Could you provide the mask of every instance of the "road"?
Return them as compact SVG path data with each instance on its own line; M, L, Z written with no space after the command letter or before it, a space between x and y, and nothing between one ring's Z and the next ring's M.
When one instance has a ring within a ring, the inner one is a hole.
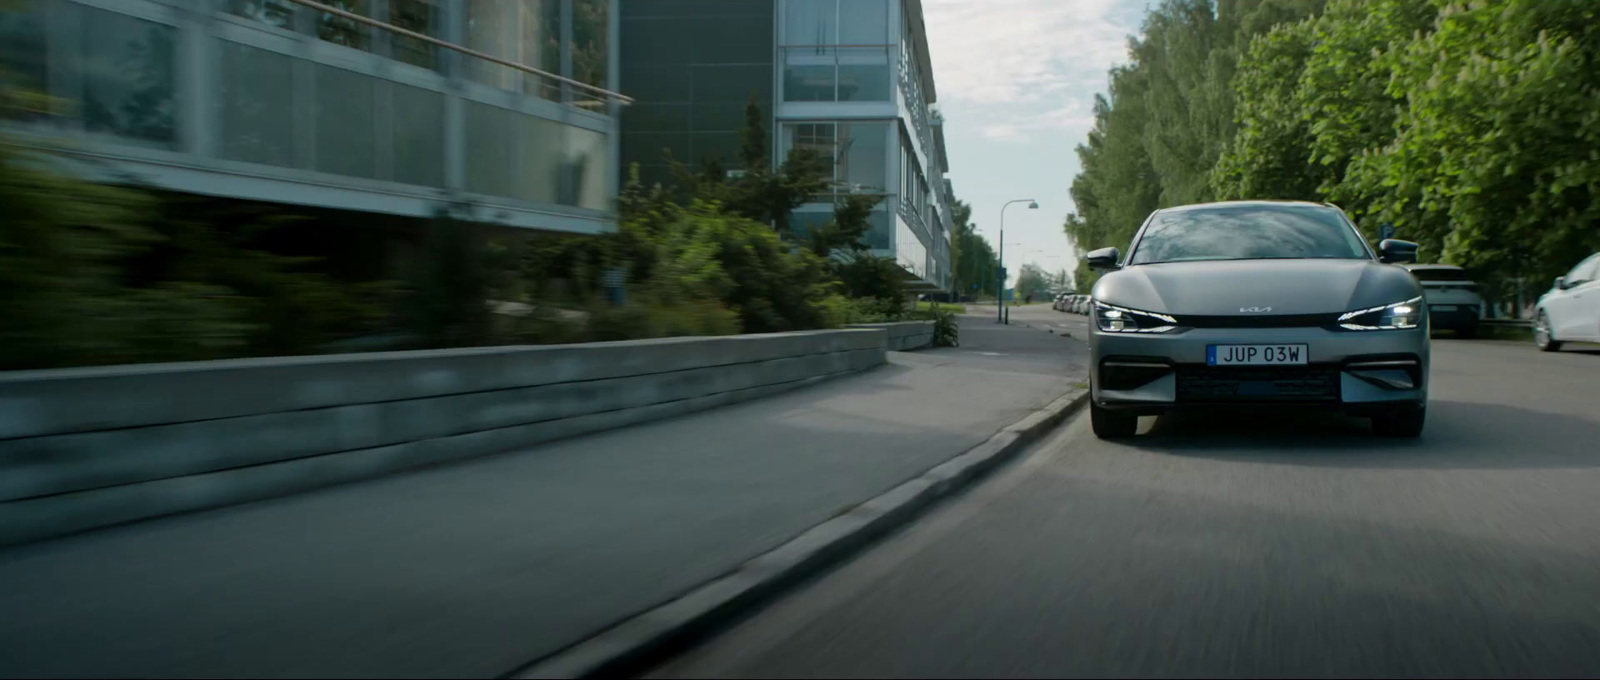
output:
M1081 416L1006 469L911 527L654 673L654 677L1087 676L1600 676L1600 351L1540 354L1524 343L1435 339L1429 426L1418 441L1373 439L1361 421L1335 416L1143 419L1140 437L1119 444L1098 441Z

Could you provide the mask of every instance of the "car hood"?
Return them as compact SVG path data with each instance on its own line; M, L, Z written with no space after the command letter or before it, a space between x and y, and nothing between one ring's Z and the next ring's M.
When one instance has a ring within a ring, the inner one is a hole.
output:
M1368 260L1346 259L1286 259L1177 262L1130 266L1102 277L1093 290L1095 299L1132 308L1178 315L1225 315L1258 314L1288 315L1338 313L1410 299L1423 294L1420 284L1403 268Z

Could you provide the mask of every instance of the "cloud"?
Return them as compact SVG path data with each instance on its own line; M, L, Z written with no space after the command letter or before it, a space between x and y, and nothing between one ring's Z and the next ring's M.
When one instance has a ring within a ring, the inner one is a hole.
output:
M954 105L983 107L1042 103L1082 95L1087 88L1102 89L1108 67L1126 59L1127 27L1117 25L1119 10L1125 10L1129 3L1116 0L924 0L924 12L940 101Z

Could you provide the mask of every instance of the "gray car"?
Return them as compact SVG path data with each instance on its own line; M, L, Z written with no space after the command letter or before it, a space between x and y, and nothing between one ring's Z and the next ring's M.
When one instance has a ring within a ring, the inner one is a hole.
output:
M1125 262L1115 247L1088 253L1088 265L1104 273L1091 292L1091 417L1094 433L1103 438L1133 436L1139 415L1160 415L1180 408L1222 406L1242 411L1287 405L1329 408L1371 418L1374 431L1387 436L1416 437L1424 425L1429 367L1429 323L1420 282L1396 264L1415 261L1417 244L1389 239L1374 252L1342 211L1330 204L1247 200L1159 209L1138 229Z

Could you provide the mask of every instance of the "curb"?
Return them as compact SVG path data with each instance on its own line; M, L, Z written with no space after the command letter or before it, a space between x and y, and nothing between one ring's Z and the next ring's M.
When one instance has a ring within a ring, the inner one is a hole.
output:
M894 529L915 519L921 512L939 500L954 495L1037 440L1087 403L1087 390L1075 388L1053 402L1005 428L981 444L817 526L677 598L633 616L567 648L533 662L501 677L536 678L616 677L643 671L650 665L716 631L717 627L755 608L794 585L829 568Z

